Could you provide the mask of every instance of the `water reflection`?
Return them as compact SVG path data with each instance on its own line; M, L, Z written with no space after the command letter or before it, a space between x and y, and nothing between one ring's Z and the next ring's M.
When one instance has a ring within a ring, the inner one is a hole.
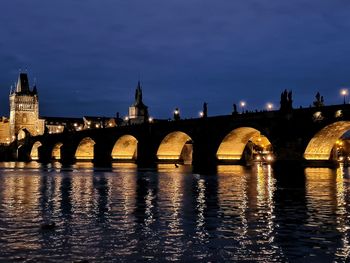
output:
M267 262L282 260L283 255L278 245L275 241L275 232L276 234L274 219L275 218L273 197L275 189L275 184L271 167L257 164L249 170L243 166L233 168L231 173L228 167L223 170L219 169L219 193L220 207L223 213L222 217L224 218L222 228L224 237L235 241L232 249L226 248L222 249L222 254L225 259L237 261L248 260L259 260ZM221 175L220 171L223 171Z
M133 261L210 261L214 262L223 261L301 262L314 261L325 262L349 260L349 226L348 215L349 169L341 167L337 170L308 168L304 174L283 173L276 175L271 166L257 164L251 167L235 166L217 166L217 174L205 175L192 173L191 166L160 165L154 169L138 169L136 165L115 163L110 169L97 169L90 163L78 163L70 167L64 167L54 163L42 166L35 162L27 163L0 163L0 246L0 261L59 261L66 262L88 260L94 262ZM56 222L56 228L51 231L43 231L40 226L45 222Z

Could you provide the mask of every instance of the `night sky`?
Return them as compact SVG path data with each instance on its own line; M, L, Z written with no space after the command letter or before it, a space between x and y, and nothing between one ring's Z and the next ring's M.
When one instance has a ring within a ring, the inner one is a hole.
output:
M40 102L40 113L44 116L81 116L85 115L112 116L118 111L124 116L134 99L135 87L140 76L143 88L144 103L149 106L150 114L156 118L170 118L174 108L179 107L184 117L197 117L204 101L208 102L208 115L231 114L233 103L245 100L249 110L262 109L268 101L278 107L280 94L285 88L293 90L295 107L308 107L312 102L317 91L324 95L326 104L334 104L343 102L338 90L350 86L350 0L295 0L291 1L271 0L139 0L62 0L58 1L36 0L0 0L0 115L8 115L8 96L11 84L16 81L19 69L27 69L32 83L37 80Z

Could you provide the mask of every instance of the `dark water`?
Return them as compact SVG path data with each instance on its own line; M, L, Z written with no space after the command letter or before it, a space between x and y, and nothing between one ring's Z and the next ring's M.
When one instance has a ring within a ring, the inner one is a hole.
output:
M110 170L94 169L88 164L79 164L70 169L51 166L41 167L37 164L2 163L0 171L0 262L80 262L84 260L91 262L157 262L162 261L223 262L227 261L250 262L348 262L350 250L349 237L349 171L345 169L305 169L305 175L291 171L276 175L270 166L256 166L249 168L238 166L218 166L217 175L192 174L190 166L176 168L172 165L163 165L155 169L142 170L132 165L115 165ZM56 226L51 230L42 229L42 225L48 222L55 222Z

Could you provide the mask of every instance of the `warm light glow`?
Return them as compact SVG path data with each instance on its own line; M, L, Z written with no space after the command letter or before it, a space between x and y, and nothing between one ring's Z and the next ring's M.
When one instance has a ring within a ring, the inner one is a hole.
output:
M199 116L202 117L204 116L204 114L201 110L201 112L199 112Z
M341 95L345 96L348 95L348 89L342 89L341 91Z
M260 144L259 141L266 144L270 145L269 141L266 137L261 135L259 131L253 128L249 127L240 127L230 132L222 141L220 145L216 155L219 160L240 160L242 156L244 149L248 142L250 140L256 144Z
M241 107L245 107L246 106L246 102L245 101L241 101L240 104Z
M76 123L74 123L74 127L77 127L79 125Z
M39 158L39 150L38 150L42 145L40 141L38 141L34 143L30 154L31 160L38 160Z
M99 128L99 124L95 124L95 127L98 128Z
M350 121L340 121L329 125L325 127L317 133L314 136L310 141L306 149L304 154L304 158L308 160L329 160L331 153L332 149L342 135L350 129Z
M151 117L150 116L148 120L150 123L153 122L153 118Z
M174 110L174 114L177 115L179 114L179 110Z
M267 107L268 110L272 110L273 108L273 104L271 103L267 103L266 107Z
M125 160L135 160L137 157L137 145L138 141L137 140L134 136L128 135L124 135L117 140L114 146L111 154L112 158L118 160L118 159Z
M178 131L177 132L173 132L167 135L162 141L158 149L157 154L157 158L160 160L179 160L187 142L192 139L187 135L188 134Z
M61 158L61 148L63 144L62 143L58 143L53 147L52 154L53 155L51 155L53 159L58 160L62 159Z
M342 110L337 110L335 114L335 117L338 118L343 116Z
M129 117L127 116L123 119L126 121L130 120L129 119Z
M79 160L92 160L94 157L94 147L95 143L91 138L87 137L83 139L82 139L78 146L75 154L75 158Z

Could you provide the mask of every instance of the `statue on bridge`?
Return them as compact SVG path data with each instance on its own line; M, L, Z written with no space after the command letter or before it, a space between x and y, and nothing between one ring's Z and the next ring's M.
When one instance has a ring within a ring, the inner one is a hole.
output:
M233 107L232 115L237 115L238 114L237 107L237 106L234 102Z
M290 91L284 90L281 94L280 107L280 111L283 112L289 112L293 109L292 102L293 104L292 95L292 91Z
M201 117L206 118L207 116L207 111L208 111L207 107L207 103L205 101L203 104L203 116Z
M322 97L318 91L315 97L316 99L313 103L314 106L316 107L320 107L324 106L324 100L323 95Z

